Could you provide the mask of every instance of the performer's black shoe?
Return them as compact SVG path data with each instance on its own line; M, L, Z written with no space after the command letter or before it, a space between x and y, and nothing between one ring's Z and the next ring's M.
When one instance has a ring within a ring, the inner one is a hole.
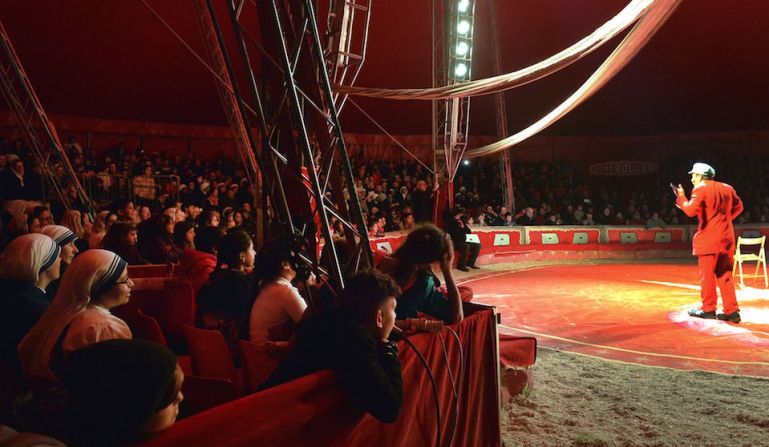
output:
M717 318L716 313L715 311L707 312L706 312L701 309L692 309L688 311L688 315L692 317L707 319L715 319Z
M479 269L481 268L475 265L470 265L469 267L473 269Z
M461 267L457 267L457 269L465 272L467 272L470 270L465 266L459 266Z
M738 310L730 314L720 313L717 316L718 320L727 321L729 321L733 323L739 323L741 322L741 318Z

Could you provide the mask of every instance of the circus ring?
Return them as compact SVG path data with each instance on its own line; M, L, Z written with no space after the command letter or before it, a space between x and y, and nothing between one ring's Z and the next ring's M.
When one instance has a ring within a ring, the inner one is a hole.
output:
M684 226L648 230L638 227L524 227L475 229L472 238L483 244L479 262L484 268L476 275L459 274L458 281L473 288L475 302L495 306L501 315L500 334L535 337L540 346L623 362L688 370L699 370L730 374L769 377L769 291L751 282L737 291L742 317L742 324L690 318L685 311L699 306L699 286L697 266L690 252L690 239L696 227ZM389 251L397 249L404 237L402 233L371 240L372 248ZM769 229L755 226L737 226L736 234L750 236L769 233Z

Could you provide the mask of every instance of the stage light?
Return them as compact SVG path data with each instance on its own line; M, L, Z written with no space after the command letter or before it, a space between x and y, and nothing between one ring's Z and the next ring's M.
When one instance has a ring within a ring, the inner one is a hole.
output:
M466 159L464 160L462 161L464 162L462 162L464 166L468 166L470 165L470 161Z
M470 30L471 26L469 21L465 20L462 20L458 22L457 28L457 32L462 35L466 35Z
M465 13L468 11L469 5L469 0L460 0L458 4L458 11L464 13Z
M469 50L469 46L466 42L460 41L456 46L456 55L459 56L466 56Z
M468 70L467 66L463 63L458 63L455 68L455 75L460 78L465 76L466 75Z

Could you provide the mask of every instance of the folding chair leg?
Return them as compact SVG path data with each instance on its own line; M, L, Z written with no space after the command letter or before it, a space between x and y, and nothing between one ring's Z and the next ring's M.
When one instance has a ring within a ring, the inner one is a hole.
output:
M763 271L765 283L765 288L769 288L769 277L767 277L767 272L766 261L767 260L763 259Z
M754 285L757 278L758 278L758 274L761 267L761 262L760 260L756 262L756 266L755 271L753 277L755 278L754 281Z
M739 271L740 281L740 285L743 289L744 287L743 270L742 263L741 259L739 260L738 261Z

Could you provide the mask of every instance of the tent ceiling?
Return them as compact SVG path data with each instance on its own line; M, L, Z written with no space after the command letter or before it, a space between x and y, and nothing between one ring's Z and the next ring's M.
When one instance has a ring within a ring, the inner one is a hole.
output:
M0 0L0 16L48 113L107 118L205 124L225 124L211 75L138 0L34 0ZM692 0L683 2L675 14L631 64L595 96L545 132L550 135L608 136L734 130L763 130L769 128L769 64L765 60L769 52L769 34L764 29L769 20L769 3L764 0ZM585 36L628 4L625 0L496 0L501 34L502 57L505 71L515 70L546 57ZM429 0L374 0L368 57L357 85L376 87L425 87L430 85L431 34ZM615 42L549 78L506 93L511 131L522 128L550 110L579 86L610 52ZM360 99L356 100L389 131L396 134L424 134L430 132L430 103ZM191 1L148 0L196 52L205 56ZM473 78L492 76L489 20L485 0L478 0ZM471 134L491 135L496 131L493 98L483 97L472 100ZM343 129L352 132L374 132L378 131L349 104L342 114ZM258 36L253 6L247 6L246 27Z

